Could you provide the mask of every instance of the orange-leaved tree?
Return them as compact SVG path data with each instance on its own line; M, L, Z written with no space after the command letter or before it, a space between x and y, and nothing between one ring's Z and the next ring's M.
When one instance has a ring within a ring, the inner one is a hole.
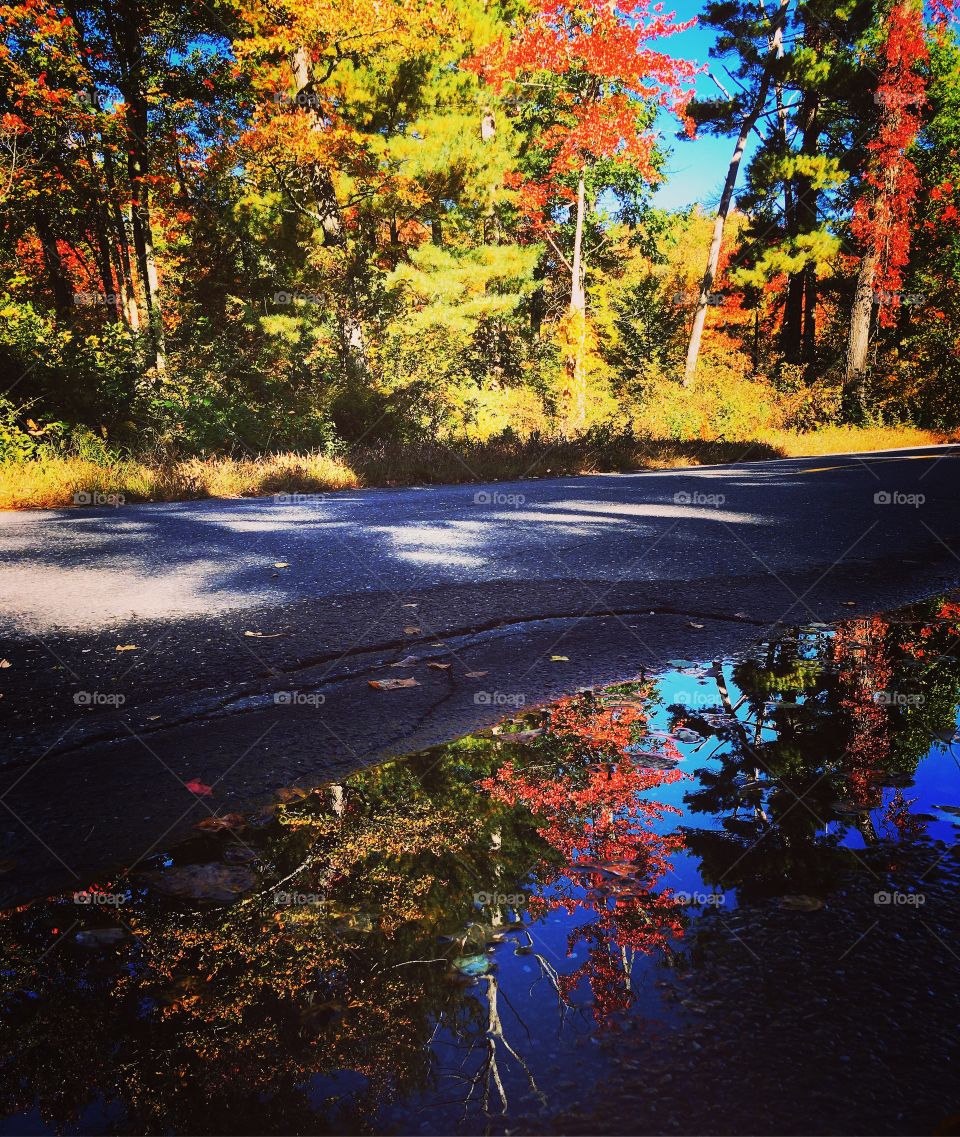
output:
M486 78L498 93L506 92L509 104L530 134L523 168L515 180L522 216L531 237L545 242L570 279L569 314L571 329L572 421L581 426L585 415L584 357L587 339L585 234L589 222L588 209L606 191L625 190L635 198L641 185L657 180L656 137L652 126L657 107L681 108L687 100L682 86L696 74L696 66L653 49L651 42L690 28L695 21L681 22L646 0L538 0L507 41L502 38L466 63ZM559 230L564 221L573 232L565 250Z

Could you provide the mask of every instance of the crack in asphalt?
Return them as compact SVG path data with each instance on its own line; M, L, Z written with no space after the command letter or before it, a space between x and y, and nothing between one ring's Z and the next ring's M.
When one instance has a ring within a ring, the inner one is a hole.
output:
M454 642L445 645L446 650L421 655L420 661L437 659L482 641L478 638L489 632L501 632L508 635L515 630L553 623L592 621L625 616L671 616L762 627L769 626L765 620L705 610L644 606L638 607L607 607L593 611L558 611L506 620L498 619L456 629L434 631L429 636L407 637L304 658L290 664L274 666L271 675L290 677L307 672L328 663L423 647L442 637ZM226 717L252 713L272 704L274 694L287 689L276 684L251 683L239 686L228 694L184 704L178 696L167 696L165 700L137 704L137 710L144 714L155 711L174 699L184 708L182 713L167 716L162 724L141 723L136 730L149 738L180 727ZM91 747L126 741L128 734L101 728L105 724L97 723L85 730L82 726L74 729L72 742L62 746L56 745L46 752L45 758L81 753ZM335 689L339 684L378 674L385 664L379 660L354 670L344 669L323 676L311 685L297 689L297 693ZM4 770L12 770L35 761L33 756L4 762Z

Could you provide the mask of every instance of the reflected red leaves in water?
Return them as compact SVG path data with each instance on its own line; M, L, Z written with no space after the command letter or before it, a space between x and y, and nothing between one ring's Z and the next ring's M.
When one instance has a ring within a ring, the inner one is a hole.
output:
M586 959L559 981L560 993L567 1002L583 980L590 984L596 1021L610 1026L616 1013L628 1009L633 999L631 973L634 954L665 948L671 938L684 933L679 909L669 893L652 891L671 866L669 856L684 844L682 836L657 833L653 824L680 810L647 797L648 792L686 777L680 771L651 769L634 760L627 747L655 745L646 735L647 716L637 702L609 704L580 694L562 701L553 708L547 732L530 764L505 763L495 776L480 783L493 798L511 806L522 804L536 817L540 836L569 863L566 868L538 867L538 876L548 894L530 899L530 913L536 918L556 909L589 915L589 921L575 928L568 940L568 953L586 949ZM659 749L666 755L680 757L673 746L665 741Z
M880 804L882 793L876 782L878 775L890 768L891 728L889 706L880 699L888 693L893 670L890 662L887 638L889 623L878 616L844 622L837 627L833 648L834 660L838 670L839 708L849 723L849 736L844 757L850 798L856 804L871 810Z

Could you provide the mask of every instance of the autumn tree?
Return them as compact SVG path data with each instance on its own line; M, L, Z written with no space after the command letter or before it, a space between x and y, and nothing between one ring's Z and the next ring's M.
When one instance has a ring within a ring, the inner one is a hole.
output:
M699 101L688 106L687 113L696 125L707 123L715 130L728 132L733 124L740 123L719 202L706 266L691 329L684 369L684 385L689 386L694 379L712 290L717 274L726 223L732 203L740 166L748 140L763 115L776 77L775 72L784 55L783 34L790 0L781 0L768 21L765 5L760 5L756 18L739 8L731 10L729 5L708 4L708 16L727 31L718 51L725 54L737 42L742 58L742 64L736 77L737 88L732 94L716 79L723 95L723 100ZM781 114L782 100L778 95L777 110ZM761 37L766 50L754 41Z
M657 180L656 138L652 130L653 107L680 107L683 102L682 84L692 79L696 66L652 49L651 43L690 27L695 22L678 23L646 0L619 5L605 0L560 0L538 4L517 26L508 41L504 36L470 63L489 80L498 95L506 90L531 130L524 169L516 179L522 215L532 237L546 241L569 278L569 318L572 424L582 425L586 416L584 361L587 347L586 294L587 251L584 243L589 214L604 191L620 188L628 200L636 197L642 184ZM562 247L558 232L563 216L572 230L568 247Z
M891 7L885 23L880 50L882 70L874 92L880 115L875 134L867 146L869 155L854 209L851 230L863 249L851 315L846 364L846 383L850 386L859 384L866 369L872 315L875 303L879 303L879 320L884 326L892 322L900 300L904 268L909 260L913 207L920 186L910 150L921 127L924 102L925 79L919 68L927 57L922 6L914 0L906 0Z
M954 27L939 25L928 38L929 57L924 126L911 155L916 167L919 183L910 242L910 261L905 271L904 295L910 302L899 305L896 324L875 330L882 337L881 350L898 345L896 389L901 408L906 405L912 419L922 425L941 428L952 424L960 366L960 292L955 285L960 276L960 47Z

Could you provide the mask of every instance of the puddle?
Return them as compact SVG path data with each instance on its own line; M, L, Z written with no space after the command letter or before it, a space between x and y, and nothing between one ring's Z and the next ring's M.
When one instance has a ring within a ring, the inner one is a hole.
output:
M737 661L673 660L669 671L516 713L500 726L312 790L292 786L261 816L228 815L124 877L3 914L3 1122L5 1133L879 1133L958 1132L955 1063L960 746L958 740L960 604L935 600L894 615L796 628Z

